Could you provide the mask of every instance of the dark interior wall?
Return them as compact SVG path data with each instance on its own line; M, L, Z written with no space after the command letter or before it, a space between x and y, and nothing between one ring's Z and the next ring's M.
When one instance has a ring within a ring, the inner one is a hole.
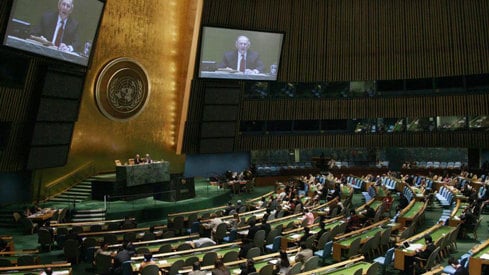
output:
M30 202L31 197L31 193L36 190L32 190L32 185L30 184L31 178L31 174L28 172L21 173L0 173L0 205L22 202Z

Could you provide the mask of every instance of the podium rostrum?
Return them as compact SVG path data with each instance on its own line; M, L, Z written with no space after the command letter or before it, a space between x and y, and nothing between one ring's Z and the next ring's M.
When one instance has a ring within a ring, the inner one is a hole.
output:
M147 164L130 165L126 165L116 166L116 181L124 183L126 187L129 187L147 184L162 182L166 182L170 181L169 162L165 161L158 162L154 162Z
M103 200L105 195L108 195L112 197L124 197L129 200L149 196L162 186L169 186L170 184L169 162L165 161L160 161L147 164L129 165L120 165L116 166L116 172L115 177L101 177L92 181L92 199L99 200Z

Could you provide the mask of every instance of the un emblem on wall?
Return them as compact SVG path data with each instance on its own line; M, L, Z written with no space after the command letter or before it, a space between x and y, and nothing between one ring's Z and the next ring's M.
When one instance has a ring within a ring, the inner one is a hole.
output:
M145 71L140 64L135 61L128 58L118 58L105 65L97 78L95 90L95 97L98 108L107 118L114 120L127 120L136 117L144 108L149 98L149 82Z

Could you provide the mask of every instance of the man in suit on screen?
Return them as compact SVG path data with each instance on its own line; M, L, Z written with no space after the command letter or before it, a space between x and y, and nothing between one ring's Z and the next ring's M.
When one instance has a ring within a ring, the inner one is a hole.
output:
M264 65L258 53L249 49L251 45L251 43L248 37L242 35L238 37L235 43L236 50L225 52L222 60L218 67L221 68L230 69L240 71L246 74L256 74L264 72Z
M58 0L58 11L48 12L42 15L40 23L34 30L32 34L43 38L48 42L50 42L61 51L70 52L75 52L79 50L79 37L78 32L79 22L70 16L74 8L74 0Z

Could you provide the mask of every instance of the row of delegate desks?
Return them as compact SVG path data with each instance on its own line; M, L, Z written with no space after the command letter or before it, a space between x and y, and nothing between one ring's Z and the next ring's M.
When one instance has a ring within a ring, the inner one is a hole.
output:
M61 263L59 264L50 264L32 265L20 266L4 267L0 267L0 274L15 274L17 275L22 274L26 274L41 273L45 269L49 267L55 272L59 275L72 275L72 269L70 263Z
M403 241L403 242L407 241L411 246L407 248L403 248L402 243L398 243L395 251L394 266L396 269L403 270L405 269L405 257L411 257L416 254L415 249L422 249L425 247L425 243L424 236L429 234L432 238L434 243L438 243L441 239L449 234L456 229L456 227L446 226L441 224L437 224L411 237Z
M185 260L192 257L198 257L201 262L205 254L212 251L216 251L218 259L220 259L227 253L233 251L239 252L239 243L231 243L229 244L218 245L202 248L197 248L190 251L180 251L172 253L165 253L152 255L159 268L168 269L174 262L181 260ZM269 263L269 259L279 258L279 253L277 252L260 256L253 258L255 262L255 266L258 271L262 267ZM132 263L131 264L133 270L139 270L140 263L143 259L143 256L136 256L131 258ZM225 263L226 266L230 267L235 266L230 270L239 269L239 264L246 263L246 260L237 260L239 261ZM297 249L287 250L287 253L293 253L297 252ZM211 269L215 266L203 266L202 269ZM294 257L290 257L291 264L293 263Z
M281 240L281 249L284 250L291 244L297 243L301 239L304 234L304 227L293 229L282 233L283 236ZM345 223L343 215L324 221L325 225L324 228L327 230L331 230L335 227ZM314 234L318 233L321 229L318 224L314 224L310 230L310 234Z
M116 235L118 242L122 242L124 237L124 234L133 232L137 234L136 236L138 239L143 237L145 232L149 231L150 227L144 227L142 228L123 229L117 230L108 231L92 232L85 232L78 234L80 237L84 238L91 237L97 239L97 241L101 242L104 236L105 235ZM160 230L164 228L166 228L166 226L157 226L156 225L155 230ZM157 235L161 235L163 233L160 231Z
M223 205L225 206L222 206L211 208L202 209L184 212L173 213L169 213L168 216L168 220L170 220L177 216L184 216L186 220L187 220L190 215L195 214L201 215L204 213L216 213L214 212L225 210L227 207L227 205ZM274 194L276 193L272 191L265 194L255 198L246 201L244 205L251 205L257 202Z
M40 259L38 254L40 250L34 249L30 250L10 251L6 251L0 252L0 258L9 260L12 265L16 265L19 257L25 255L33 255L34 257L34 261L37 265L40 261Z
M152 240L146 241L133 242L132 244L137 248L144 247L149 249L151 253L157 253L162 245L170 243L172 247L172 250L176 250L178 246L184 243L188 242L192 242L192 241L200 238L198 234L194 234L192 235L182 236L169 238ZM109 245L109 250L116 252L123 246L120 242L119 244L115 244Z
M377 198L373 198L364 204L360 206L355 209L355 212L358 213L364 210L366 205L369 205L373 210L377 211L379 207L383 204L383 201L381 200L375 199Z
M102 226L102 231L107 231L109 227L109 224L116 224L120 225L126 219L113 219L111 220L95 221L81 222L63 223L51 222L50 225L55 231L59 228L73 229L75 227L81 227L84 233L85 232L90 232L91 228L91 226L98 225ZM134 220L136 219L132 218L129 220L136 221Z
M240 248L240 242L235 242L237 243L232 243L192 249L191 250L177 251L166 253L153 254L153 257L158 264L159 268L166 268L170 267L173 263L179 260L185 260L191 257L198 257L201 262L203 259L204 255L211 251L216 251L218 258L222 258L227 252L234 251L239 252ZM140 269L137 263L141 262L145 257L141 255L131 257L132 265L134 271Z

